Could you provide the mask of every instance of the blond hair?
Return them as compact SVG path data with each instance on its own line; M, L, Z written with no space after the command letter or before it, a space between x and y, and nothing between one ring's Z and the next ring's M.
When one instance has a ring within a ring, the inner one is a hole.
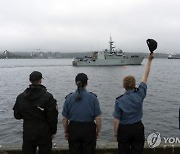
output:
M127 90L134 89L136 85L136 81L134 77L135 76L129 75L125 77L124 76L123 83L123 87Z

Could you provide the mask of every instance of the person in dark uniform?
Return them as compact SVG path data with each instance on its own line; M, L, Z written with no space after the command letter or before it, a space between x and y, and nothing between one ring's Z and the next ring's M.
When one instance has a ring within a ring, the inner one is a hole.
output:
M123 80L123 87L125 88L126 92L122 95L116 99L115 105L115 109L113 114L114 118L114 133L115 141L118 141L118 146L119 154L142 154L144 146L144 139L145 141L144 132L144 127L142 122L141 121L143 112L142 109L143 105L143 101L146 95L147 87L146 83L149 75L151 64L153 58L153 53L151 53L148 58L146 69L141 82L138 88L134 87L136 86L136 82L134 77L130 75L126 76Z
M101 112L99 104L97 97L94 93L88 92L86 89L88 79L87 75L83 73L78 73L75 79L75 81L77 86L77 90L74 92L66 96L64 104L62 113L63 117L63 123L64 127L65 139L67 139L69 144L69 150L71 154L95 154L96 140L100 135L101 125Z
M42 75L39 71L35 71L30 74L30 75L29 79L31 83L29 86L24 92L17 96L15 104L13 108L14 112L14 117L17 119L23 119L23 143L22 148L23 154L36 154L36 150L38 146L39 149L39 154L49 154L51 153L52 145L52 140L57 131L58 113L56 100L54 99L52 94L47 91L46 87L41 84L42 80Z

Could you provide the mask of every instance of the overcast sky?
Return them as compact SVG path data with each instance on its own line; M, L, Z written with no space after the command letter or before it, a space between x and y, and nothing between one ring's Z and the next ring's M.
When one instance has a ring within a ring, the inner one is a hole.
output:
M8 50L11 51L36 51L40 48L40 51L56 51L65 52L82 51L101 50L107 48L110 34L115 42L115 46L126 52L147 52L146 39L149 38L154 38L158 43L158 47L157 52L169 52L180 53L180 0L0 0L0 51Z

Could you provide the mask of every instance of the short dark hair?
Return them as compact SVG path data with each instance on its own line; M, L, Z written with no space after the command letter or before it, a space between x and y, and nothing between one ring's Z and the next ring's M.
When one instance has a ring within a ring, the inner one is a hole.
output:
M38 71L34 71L29 75L29 79L31 83L37 82L38 81L42 79L43 77L42 78L42 73Z

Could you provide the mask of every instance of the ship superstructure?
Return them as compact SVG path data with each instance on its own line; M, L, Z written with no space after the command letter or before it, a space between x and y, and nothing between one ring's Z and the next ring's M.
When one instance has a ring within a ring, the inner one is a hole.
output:
M107 49L103 50L105 51L94 52L93 51L92 56L86 56L82 58L74 58L73 63L72 61L73 66L113 66L130 65L140 65L142 62L144 58L136 54L131 54L127 55L120 49L115 49L114 45L113 47L114 41L113 43L111 36L110 38L109 45L109 50Z

